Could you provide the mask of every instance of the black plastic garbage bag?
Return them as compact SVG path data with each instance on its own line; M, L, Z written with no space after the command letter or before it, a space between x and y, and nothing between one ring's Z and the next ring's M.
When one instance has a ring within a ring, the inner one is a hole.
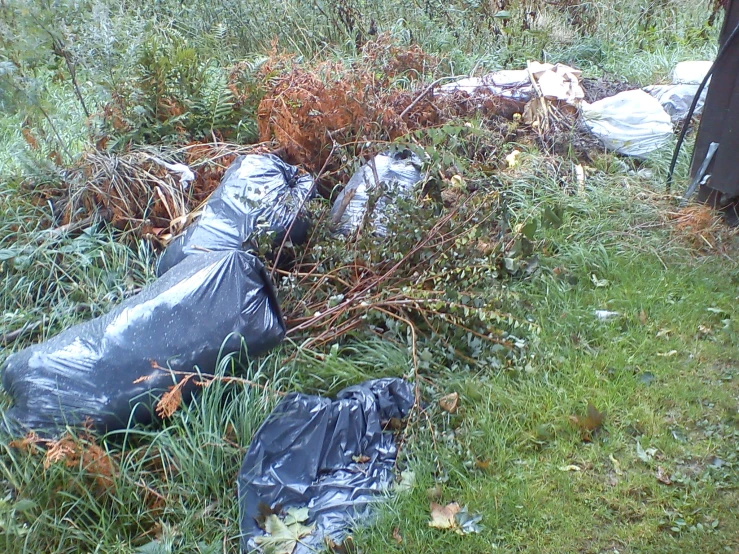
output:
M131 422L150 423L154 417L153 407L161 394L184 377L161 369L168 367L177 372L192 372L195 367L207 373L213 372L219 356L245 349L251 357L275 347L284 337L285 327L269 277L260 261L253 255L240 251L207 253L187 258L175 268L103 316L68 329L44 343L27 348L9 357L2 366L2 384L13 400L13 405L5 414L6 431L17 434L30 430L52 435L64 425L87 424L100 431L124 428ZM196 388L192 380L182 389L186 401Z
M334 202L331 212L331 223L334 230L342 235L349 236L359 229L367 216L371 196L376 199L370 219L373 233L381 237L387 236L387 221L393 216L395 199L410 197L414 187L422 178L420 168L422 163L419 157L407 150L378 154L355 173Z
M264 534L257 522L263 507L307 507L309 515L305 525L316 524L310 536L302 537L294 552L298 554L321 550L326 536L340 544L356 518L367 517L372 503L377 501L393 482L393 469L397 450L393 433L383 431L383 422L407 416L414 402L414 392L410 384L396 377L369 381L344 389L334 401L325 398L294 393L284 398L256 433L243 462L238 478L238 489L241 518L242 550L248 552L257 547L256 539Z
M240 156L231 164L218 187L209 198L199 218L170 243L160 259L157 269L157 275L162 275L190 254L203 252L239 249L261 228L276 233L276 243L281 244L286 231L294 220L289 238L292 244L301 244L306 241L310 223L308 213L300 208L313 190L313 178L307 173L300 174L297 167L287 164L274 154Z

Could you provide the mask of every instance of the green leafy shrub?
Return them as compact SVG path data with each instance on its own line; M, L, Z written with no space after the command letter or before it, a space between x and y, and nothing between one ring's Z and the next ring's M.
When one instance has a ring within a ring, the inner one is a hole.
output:
M112 100L105 109L106 132L114 138L113 147L135 143L179 142L209 138L234 139L249 117L248 107L238 103L234 90L229 85L229 75L226 69L209 60L200 52L187 44L183 37L175 32L170 31L149 37L142 46L133 73L125 84L112 92Z

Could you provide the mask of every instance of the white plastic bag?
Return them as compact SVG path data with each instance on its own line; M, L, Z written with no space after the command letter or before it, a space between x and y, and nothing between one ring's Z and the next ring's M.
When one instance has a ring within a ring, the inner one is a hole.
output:
M709 61L685 61L677 64L673 70L672 75L672 80L673 84L692 84L699 85L705 77L712 66L713 62Z
M423 179L420 169L422 160L408 149L399 151L388 151L377 155L370 162L363 165L352 177L337 197L331 210L332 225L338 233L348 236L356 232L362 225L370 205L370 197L378 195L371 216L372 231L376 236L387 237L389 219L398 217L395 201L400 198L409 198L415 185Z
M535 94L527 70L502 70L480 77L465 78L442 86L437 90L442 93L450 93L456 91L463 91L471 95L482 92L486 92L503 97L518 100L527 101Z
M683 121L687 114L700 85L686 84L679 85L657 85L645 87L644 90L659 101L663 108L671 117L673 124L677 124ZM707 90L707 86L703 91L700 97L693 115L700 115L702 112Z
M532 75L545 98L565 101L575 104L584 97L584 92L578 82L582 72L562 64L541 63L534 61L529 63L528 69L518 70L505 70L497 71L481 77L475 77L465 78L442 86L438 89L442 94L461 90L471 95L484 92L511 99L525 101L530 101L536 94L531 81Z
M582 102L583 121L591 132L601 140L607 148L622 154L639 158L644 158L650 153L665 145L673 135L673 126L670 116L662 107L658 100L642 90L638 89L623 92L590 104Z

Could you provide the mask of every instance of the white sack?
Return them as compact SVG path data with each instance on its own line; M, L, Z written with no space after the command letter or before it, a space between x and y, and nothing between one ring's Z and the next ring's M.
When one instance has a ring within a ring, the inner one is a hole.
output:
M690 107L700 85L684 84L679 85L657 85L645 87L644 90L660 102L663 108L671 117L673 124L681 123L686 117ZM702 112L707 90L707 86L703 91L700 97L693 115L700 115Z
M650 153L665 145L673 135L673 125L670 117L657 100L642 90L638 89L623 92L590 104L582 102L583 121L591 132L601 140L607 148L622 154L639 158L644 158Z
M673 70L672 75L672 80L673 84L693 84L697 85L701 83L712 66L712 61L685 61L677 64Z

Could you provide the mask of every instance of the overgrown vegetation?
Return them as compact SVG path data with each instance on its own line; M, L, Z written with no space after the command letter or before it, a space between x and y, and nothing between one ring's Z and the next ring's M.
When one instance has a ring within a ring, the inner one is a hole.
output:
M244 368L228 357L205 371L217 375L190 406L175 406L160 428L138 428L101 437L76 429L51 441L32 436L0 444L0 542L7 552L237 552L239 535L235 477L252 435L283 393L297 391L327 395L366 379L393 375L413 380L425 403L400 431L402 484L375 521L353 535L360 552L732 552L738 550L739 325L734 312L739 282L739 238L703 207L680 208L662 189L668 151L639 163L604 152L569 122L544 132L512 116L523 107L497 99L435 94L427 87L441 78L523 66L532 58L581 67L596 90L664 81L675 61L711 57L716 49L718 2L525 2L517 0L430 2L331 0L271 2L52 0L0 2L0 362L13 352L102 313L152 280L154 259L163 244L190 222L237 154L270 151L319 175L319 197L308 204L315 223L308 245L289 249L290 268L273 270L289 330L284 346ZM331 198L365 159L391 146L411 149L423 158L424 184L414 197L399 202L386 239L363 233L348 242L329 235ZM429 526L430 504L458 503L481 518L482 531L464 535ZM187 191L160 162L187 163L198 175ZM682 155L677 174L687 174L687 154Z

